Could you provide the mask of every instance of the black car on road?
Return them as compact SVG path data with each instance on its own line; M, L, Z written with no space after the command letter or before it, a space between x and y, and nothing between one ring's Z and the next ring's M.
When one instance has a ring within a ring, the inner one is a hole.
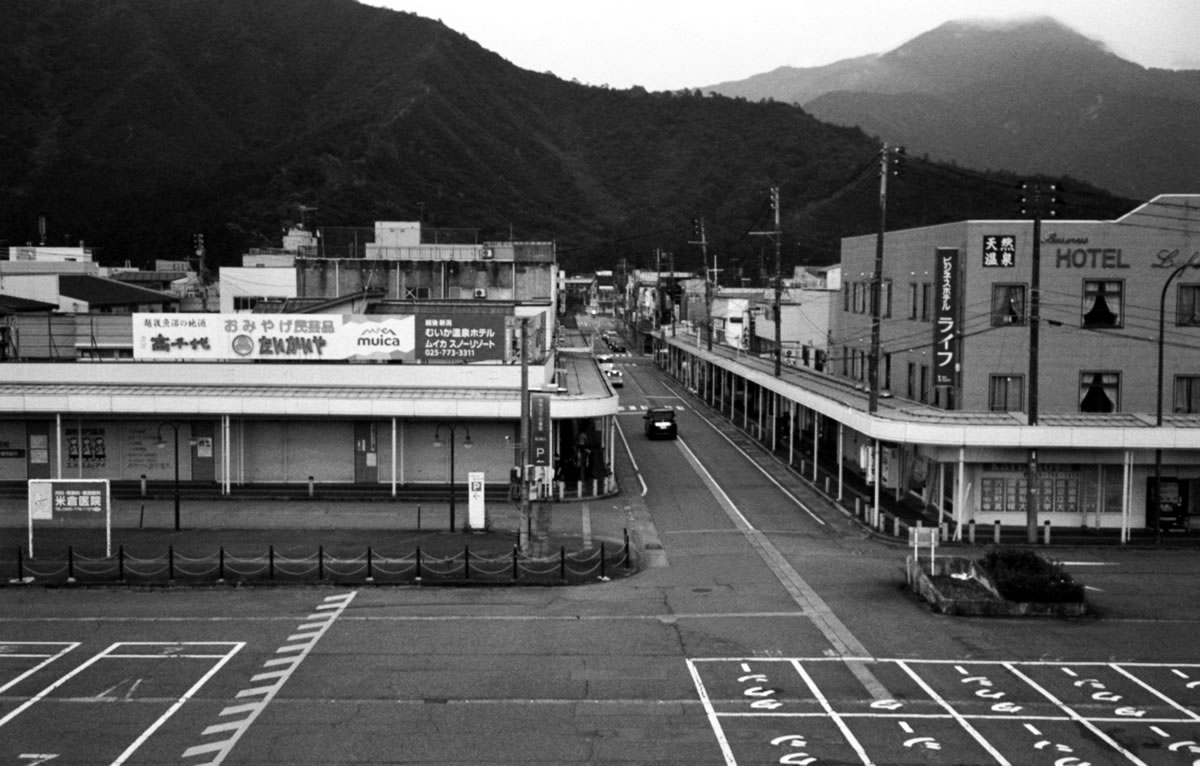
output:
M677 438L677 426L674 409L662 407L656 407L649 410L644 416L644 427L646 436L651 439L659 438L672 439Z

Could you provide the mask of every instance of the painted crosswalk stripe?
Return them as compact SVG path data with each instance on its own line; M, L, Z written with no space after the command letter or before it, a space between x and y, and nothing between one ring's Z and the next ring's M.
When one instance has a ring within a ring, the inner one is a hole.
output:
M237 694L235 698L261 697L255 702L234 705L224 708L219 715L223 717L244 716L238 720L215 724L203 730L202 735L225 734L223 739L192 746L185 750L182 757L186 759L212 756L209 760L197 762L197 766L216 766L224 761L238 741L277 694L310 651L350 604L357 592L326 597L326 600L315 608L324 612L306 617L307 622L321 621L317 632L299 632L288 636L289 643L277 649L275 653L291 655L285 658L274 658L264 662L263 667L270 668L285 664L290 667L258 674L251 678L253 683L275 678L274 684L246 688ZM299 631L318 626L305 624Z

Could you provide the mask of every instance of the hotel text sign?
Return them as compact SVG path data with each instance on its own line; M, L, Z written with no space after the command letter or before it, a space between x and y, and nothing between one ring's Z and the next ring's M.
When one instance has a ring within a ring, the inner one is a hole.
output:
M958 382L958 372L961 362L961 333L958 323L960 294L958 261L960 251L950 248L938 248L936 252L936 267L934 345L934 386L939 387L956 387Z

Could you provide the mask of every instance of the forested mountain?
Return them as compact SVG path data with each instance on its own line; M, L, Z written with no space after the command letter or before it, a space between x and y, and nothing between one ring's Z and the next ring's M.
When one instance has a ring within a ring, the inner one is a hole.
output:
M339 0L7 0L0 7L0 235L11 245L38 240L38 215L46 216L48 244L88 243L108 264L188 256L194 233L204 233L212 261L235 264L247 247L278 245L281 227L310 207L309 222L318 226L371 226L375 220L424 220L428 226L477 228L479 239L557 240L563 265L572 271L653 263L655 247L675 252L678 268L699 268L699 248L689 244L692 218L702 217L727 277L755 269L768 242L749 233L769 225L768 187L781 187L785 265L836 262L839 237L874 231L878 224L877 137L819 121L797 106L707 95L595 88L518 68L434 20ZM890 189L888 226L900 227L973 217L1014 217L1014 176L986 176L915 160ZM1075 185L1073 216L1106 217L1127 211L1132 203Z
M1161 193L1200 192L1200 131L1193 129L1200 110L1200 71L1151 70L1113 55L1100 44L1049 18L1007 23L949 22L891 51L811 68L782 68L740 81L706 87L702 90L755 100L766 99L798 104L818 118L842 125L857 126L931 156L977 168L1001 168L1023 173L1067 174L1133 197L1146 198Z

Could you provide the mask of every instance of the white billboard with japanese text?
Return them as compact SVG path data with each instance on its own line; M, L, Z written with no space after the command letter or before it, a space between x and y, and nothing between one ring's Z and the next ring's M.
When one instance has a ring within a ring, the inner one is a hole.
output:
M315 314L303 315L277 314L135 313L133 319L133 356L137 360L182 361L245 359L274 361L411 360L415 358L415 318L410 315L367 316L362 315Z

